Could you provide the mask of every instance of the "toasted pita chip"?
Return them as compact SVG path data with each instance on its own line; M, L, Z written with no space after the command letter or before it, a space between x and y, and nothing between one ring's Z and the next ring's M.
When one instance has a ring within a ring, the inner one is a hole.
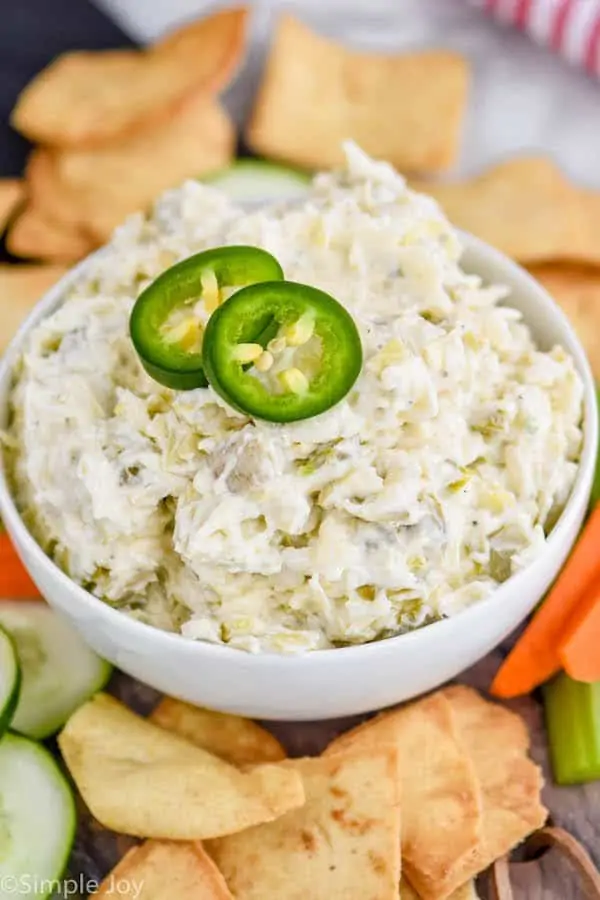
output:
M77 225L101 243L109 238L114 228L130 213L146 209L161 192L185 180L223 167L232 159L235 141L234 128L228 116L218 104L199 96L187 101L169 121L111 145L93 150L54 152L40 149L34 153L27 172L33 203L53 218Z
M210 841L207 846L237 900L266 900L271 897L292 900L357 900L397 900L400 875L400 812L397 771L398 760L394 748L383 748L365 753L307 759L291 760L281 765L296 772L304 781L307 799L303 809L287 814L269 825L260 826L217 841Z
M31 140L58 146L75 146L108 138L137 122L138 109L126 87L139 80L146 90L155 87L154 81L146 71L147 54L136 50L108 50L103 52L77 51L61 55L27 84L19 96L10 118L13 127ZM116 85L120 85L120 99L115 96ZM155 116L159 108L155 106Z
M197 840L229 834L260 823L271 821L291 809L301 806L304 801L302 781L297 772L281 765L263 765L244 773L215 756L137 716L117 701L106 695L98 695L74 713L59 738L59 745L72 776L90 810L102 825L116 831L136 836L178 840Z
M460 685L445 689L443 694L450 703L459 729L476 769L482 791L483 813L483 828L480 848L467 875L472 876L484 870L494 861L507 853L534 831L543 826L548 813L541 802L543 780L541 770L528 757L529 735L523 720L513 712L497 704L486 701L473 689Z
M569 318L585 348L596 379L600 381L600 272L594 269L574 266L545 265L530 268L531 274L547 289Z
M403 879L400 884L400 891L399 900L420 900L419 896L406 879Z
M67 270L62 266L0 265L0 355L4 351L25 317L50 287L58 281Z
M199 843L146 841L142 846L132 848L103 882L93 896L97 898L112 898L116 900L173 900L178 897L187 900L233 900L222 875Z
M506 161L478 176L464 181L449 183L414 182L411 186L432 196L438 201L453 224L479 237L520 262L526 263L570 259L600 263L600 243L590 237L592 209L586 206L581 192L574 188L550 159L542 157L523 157Z
M393 711L381 715L340 736L327 748L326 753L359 752L390 744L398 748L403 812L402 839L403 863L410 881L420 890L425 885L452 882L451 888L467 880L470 873L460 877L466 862L476 852L480 842L482 822L481 811L481 795L473 763L466 752L455 723L450 702L438 693Z
M16 256L56 262L72 263L82 258L94 249L94 242L74 226L68 226L52 220L42 211L31 205L25 208L11 226L7 237L6 244L9 251Z
M0 232L4 230L4 227L10 215L24 195L24 187L23 183L20 179L0 178Z
M205 18L187 23L165 36L150 49L154 65L161 65L164 76L170 75L172 82L170 90L180 96L190 90L197 90L200 85L207 94L215 95L228 86L244 58L249 11L248 5L218 11ZM179 81L179 92L174 91L177 78ZM191 73L183 71L185 67L193 69Z
M192 93L202 93L207 97L215 94L229 82L244 53L247 16L247 8L240 7L218 12L202 20L185 25L147 51L125 50L69 53L61 56L29 83L19 97L11 118L13 127L32 140L60 147L83 147L105 142L167 117L174 106Z
M81 229L80 221L82 217L81 206L78 202L76 192L65 193L57 179L53 163L54 155L46 149L37 148L31 153L28 159L25 171L25 176L28 194L31 203L45 218L50 219L65 230Z
M238 766L252 765L270 762L277 762L286 758L286 754L280 743L267 731L251 720L206 709L195 707L173 698L165 697L151 714L150 720L164 729L175 733L232 764Z
M600 191L580 190L576 188L583 225L583 237L579 254L575 258L584 263L600 265L600 250L598 237L600 233Z
M448 897L448 900L479 900L474 881L469 881L464 885L459 888ZM422 900L417 893L407 880L402 880L400 887L400 896L399 900Z
M468 67L462 56L446 51L427 51L402 55L388 55L352 51L317 34L289 14L280 18L264 76L246 134L249 145L258 153L310 168L330 168L342 163L341 143L348 138L355 139L368 154L388 160L401 169L413 171L435 171L448 167L455 159L467 93Z

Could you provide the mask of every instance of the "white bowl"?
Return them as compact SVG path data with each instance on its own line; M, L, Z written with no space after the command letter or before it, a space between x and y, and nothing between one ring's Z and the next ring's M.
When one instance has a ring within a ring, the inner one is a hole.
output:
M0 514L26 567L48 603L68 617L90 646L125 672L163 692L208 707L263 719L312 720L353 714L384 707L426 692L455 676L489 652L526 618L553 581L573 545L585 514L594 474L598 426L594 381L583 348L561 310L539 284L506 257L471 236L463 235L466 248L464 266L488 280L506 284L514 291L509 303L521 310L542 349L558 343L572 354L585 386L585 439L579 471L572 494L539 559L503 584L489 598L451 618L405 635L356 647L318 651L301 656L252 655L240 650L185 639L140 623L106 605L69 579L43 552L24 525L8 489L4 471L0 468ZM86 260L64 278L40 302L16 335L0 367L0 427L6 426L13 365L31 329L59 305L66 291L85 269Z

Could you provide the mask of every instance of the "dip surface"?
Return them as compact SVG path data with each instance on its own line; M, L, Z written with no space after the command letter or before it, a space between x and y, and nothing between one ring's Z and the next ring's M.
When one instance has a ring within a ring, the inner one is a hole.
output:
M500 286L486 285L460 268L461 243L433 200L411 192L387 164L373 162L350 144L346 171L317 177L306 199L245 212L214 189L190 182L160 198L150 217L135 216L117 230L111 244L87 265L85 275L59 309L35 328L18 370L9 443L17 500L34 535L70 576L106 602L157 627L255 652L291 653L374 640L410 630L484 600L499 584L537 556L573 485L581 446L582 383L563 348L541 352ZM128 317L139 291L171 264L205 248L244 243L265 248L280 261L287 278L325 289L349 310L359 328L364 352L364 369L350 394L334 408L315 418L284 425L251 420L230 408L210 388L178 393L162 387L144 373L129 338Z

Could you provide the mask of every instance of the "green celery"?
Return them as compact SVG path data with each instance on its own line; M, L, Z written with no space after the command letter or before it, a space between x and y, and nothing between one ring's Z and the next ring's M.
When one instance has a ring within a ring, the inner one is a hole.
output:
M543 693L551 762L555 781L561 785L583 783L600 779L600 682L592 683L577 682L563 672L544 686ZM600 500L600 456L599 452L590 502L592 506ZM597 400L600 408L600 386L597 390Z
M579 682L562 673L543 687L546 722L554 780L560 785L583 783L600 779L600 682L592 683Z

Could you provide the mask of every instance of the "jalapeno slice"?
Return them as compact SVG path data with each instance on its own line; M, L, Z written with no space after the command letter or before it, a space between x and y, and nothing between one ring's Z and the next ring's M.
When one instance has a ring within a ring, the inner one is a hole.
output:
M206 324L212 314L233 290L262 281L276 282L284 278L281 266L271 254L259 248L248 246L229 246L198 253L170 267L142 292L134 304L130 319L130 335L141 362L150 376L165 386L178 390L188 390L208 385L202 359L202 346Z
M210 384L230 405L254 417L276 422L289 422L316 416L338 403L349 391L359 375L362 364L362 348L359 333L352 317L340 303L328 294L316 288L288 281L272 281L243 288L221 305L208 321L203 346L203 365ZM266 344L259 338L275 325L278 331Z

